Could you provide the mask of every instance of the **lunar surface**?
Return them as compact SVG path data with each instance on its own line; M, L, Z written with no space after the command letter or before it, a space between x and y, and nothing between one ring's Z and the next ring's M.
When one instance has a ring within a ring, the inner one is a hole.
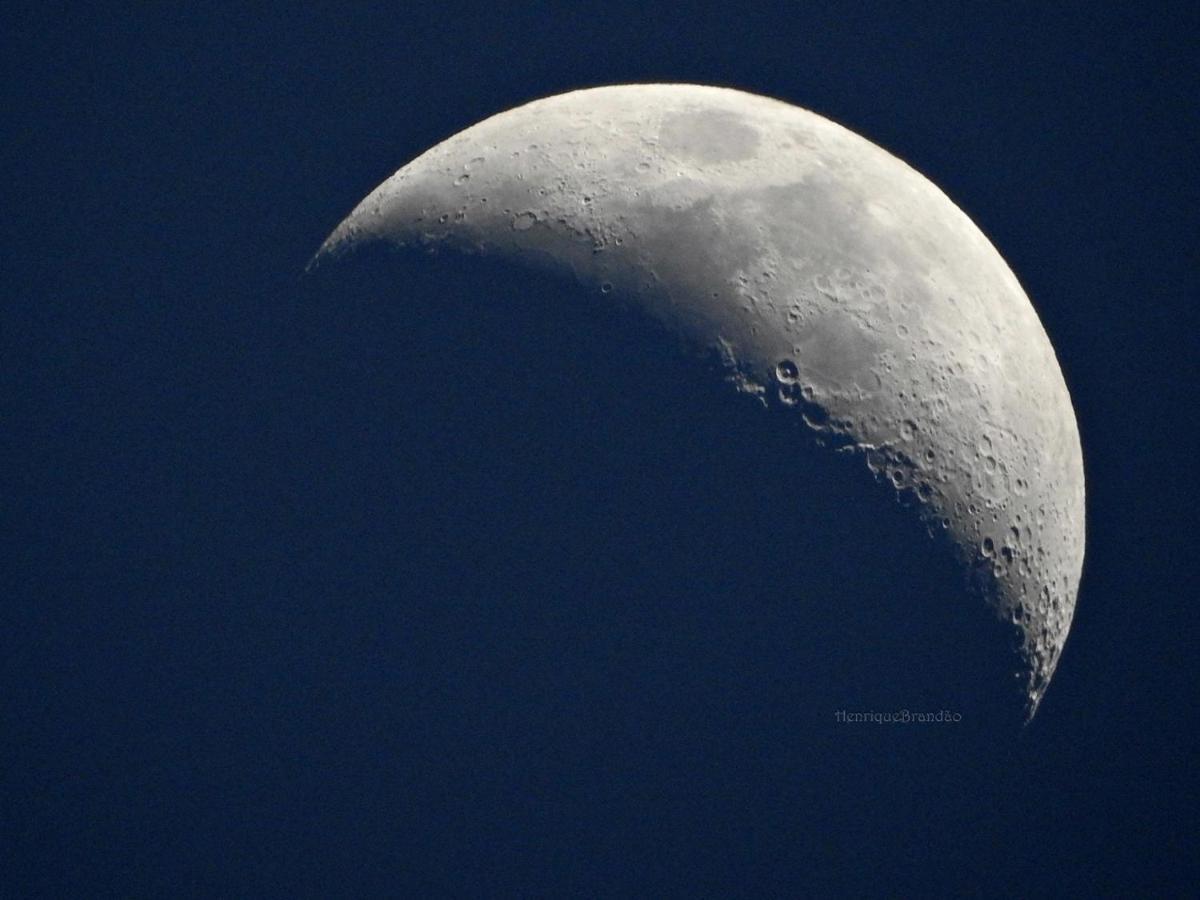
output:
M1080 444L1073 408L1051 344L1019 281L981 231L934 184L878 146L819 115L779 101L728 89L687 85L630 85L583 90L544 99L494 116L450 138L405 166L365 198L324 244L313 263L322 264L358 247L381 244L486 255L569 276L606 303L625 303L652 316L697 354L719 357L733 388L758 399L771 415L796 417L828 451L861 456L864 472L888 483L932 532L949 537L968 577L963 603L984 600L1022 635L1013 660L1032 717L1055 670L1071 623L1084 553L1084 485Z

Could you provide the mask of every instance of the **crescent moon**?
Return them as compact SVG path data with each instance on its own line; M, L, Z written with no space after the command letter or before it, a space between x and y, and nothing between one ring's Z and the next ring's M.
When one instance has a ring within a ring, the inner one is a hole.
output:
M931 530L944 532L997 616L1020 627L1018 665L1032 718L1055 671L1073 616L1084 552L1084 480L1079 436L1071 400L1051 343L1017 278L978 227L930 181L882 148L817 114L776 100L725 88L673 84L609 86L552 96L493 116L433 147L382 183L338 226L313 259L318 264L369 243L486 254L570 275L600 295L623 299L654 317L700 352L719 352L733 385L782 415L798 416L827 446L860 455L869 469L915 501L914 508Z

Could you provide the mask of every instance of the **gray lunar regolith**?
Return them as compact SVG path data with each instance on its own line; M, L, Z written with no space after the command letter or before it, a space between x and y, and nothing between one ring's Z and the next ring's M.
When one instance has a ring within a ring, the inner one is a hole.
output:
M1084 550L1084 485L1080 442L1072 404L1051 344L1018 280L982 232L931 182L883 149L815 113L775 100L728 89L688 85L628 85L574 91L500 113L448 139L405 166L364 199L321 247L317 263L369 242L483 253L572 275L591 290L645 310L698 350L720 352L734 384L783 414L799 416L831 446L862 455L864 465L911 497L928 526L946 532L997 615L1019 626L1024 637L1018 661L1032 717L1055 670L1073 615Z

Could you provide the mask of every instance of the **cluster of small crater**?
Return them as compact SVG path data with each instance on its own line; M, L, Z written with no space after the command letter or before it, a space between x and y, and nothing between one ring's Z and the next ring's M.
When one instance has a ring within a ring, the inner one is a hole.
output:
M1020 650L1029 662L1028 689L1032 704L1037 704L1053 671L1070 616L1068 601L1075 587L1068 580L1053 585L1050 575L1052 561L1044 544L1048 515L1044 504L1030 504L1030 477L1036 478L1036 457L1010 434L982 432L976 440L943 440L948 432L936 403L914 404L928 413L929 423L908 416L889 422L875 411L858 417L837 418L826 405L817 402L811 385L805 383L802 366L795 358L784 358L775 363L776 397L781 407L801 410L805 423L818 432L841 431L852 440L851 449L862 453L871 472L891 486L902 503L917 506L931 534L949 534L976 578L975 583L1003 619L1021 628ZM916 385L901 405L913 407ZM1011 476L1010 459L1026 474ZM946 367L946 378L958 377L954 364Z

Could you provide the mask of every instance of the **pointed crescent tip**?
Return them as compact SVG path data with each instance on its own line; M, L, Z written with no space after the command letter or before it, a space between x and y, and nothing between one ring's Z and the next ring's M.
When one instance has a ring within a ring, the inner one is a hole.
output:
M327 260L339 256L344 251L346 242L345 223L343 222L324 240L305 265L302 272L306 276L311 275L319 269Z
M1027 704L1021 724L1021 728L1022 732L1026 731L1031 725L1037 713L1040 703L1040 699L1031 701Z
M320 264L324 246L323 244L310 258L304 266L302 272L302 276L310 276L316 271Z

